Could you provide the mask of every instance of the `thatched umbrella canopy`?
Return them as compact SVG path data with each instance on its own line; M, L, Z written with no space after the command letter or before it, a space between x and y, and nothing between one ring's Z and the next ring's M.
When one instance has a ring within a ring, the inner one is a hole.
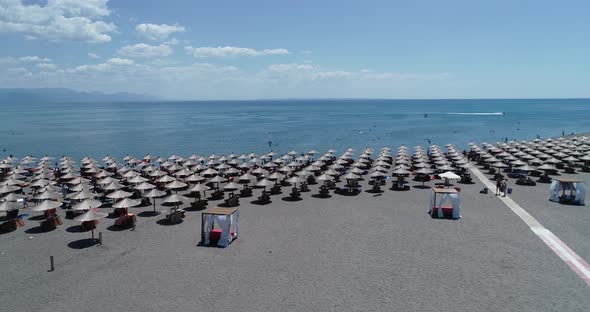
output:
M118 191L115 191L106 195L107 198L113 199L117 200L118 199L126 198L132 196L132 193L121 190L116 190Z
M220 187L220 183L226 182L227 180L226 178L219 176L215 176L215 177L209 180L208 182L211 182L216 183L217 187L215 188L219 189Z
M198 183L192 188L190 190L191 193L199 194L199 196L193 196L195 197L195 201L196 203L196 199L200 197L200 192L203 192L203 197L205 196L205 192L209 190L210 190L210 188L204 184L200 183Z
M270 181L265 178L266 179L263 179L257 183L256 184L257 187L263 187L265 190L267 186L268 187L274 186L273 185L274 183Z
M177 181L174 181L165 185L166 188L168 189L177 191L178 190L184 188L188 186L186 183L179 181L175 180Z
M22 205L15 202L9 201L2 201L4 202L0 202L0 211L10 211L20 209L22 208Z
M186 182L193 183L201 182L205 180L206 180L206 178L197 174L195 174L188 176L185 180Z
M163 199L162 203L168 205L173 205L175 208L176 211L178 209L178 205L181 204L186 201L188 201L190 200L186 197L181 195L175 194L173 194Z
M68 198L76 200L80 200L93 199L97 197L97 194L90 192L86 190L84 190L76 193L74 193L68 196Z
M303 181L300 177L294 176L287 180L287 182L294 184L296 186L297 183L302 183Z
M17 191L21 189L19 186L8 185L4 185L0 187L0 194L4 194L11 193Z
M142 191L150 190L155 188L156 186L152 184L145 182L142 183L135 186L134 185L134 189Z
M101 212L97 210L99 209L93 208L95 209L91 209L85 213L73 219L76 221L82 222L95 221L99 220L106 217L108 213ZM92 239L94 239L94 227L92 227L91 230L92 235Z
M61 203L56 201L48 200L44 200L44 201L37 205L32 208L31 210L37 212L49 210L57 208L61 206Z
M156 205L155 198L157 198L165 196L167 194L166 192L153 188L155 189L151 189L150 191L143 195L143 197L150 198L154 201L154 214L156 211Z
M84 200L73 205L72 208L74 210L81 211L90 210L94 208L98 208L102 206L102 202L98 200L92 199L84 199Z

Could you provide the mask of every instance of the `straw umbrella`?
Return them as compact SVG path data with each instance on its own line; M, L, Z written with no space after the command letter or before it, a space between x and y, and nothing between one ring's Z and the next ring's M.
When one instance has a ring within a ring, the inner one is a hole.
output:
M176 190L174 191L178 192L178 190L188 186L186 183L176 180L165 185L166 188L172 190Z
M115 191L106 195L107 198L114 199L114 200L126 198L132 196L132 193L121 190L116 190L118 191Z
M70 199L79 200L92 199L96 198L97 195L94 193L89 192L85 190L72 194L73 195L69 196Z
M185 177L185 181L190 183L197 182L201 182L205 180L205 178L199 175L195 174L191 175L186 178Z
M143 195L144 197L153 199L154 204L154 213L156 213L156 205L155 198L157 198L162 197L166 195L166 192L160 190L153 188L155 189L152 189L147 193Z
M93 222L106 217L108 213L98 211L98 209L94 208L92 208L85 213L73 219L76 221L83 222ZM91 227L92 238L94 241L94 227L95 226Z
M92 199L85 199L77 203L72 206L72 209L78 211L83 211L90 210L94 208L98 208L102 206L102 202L98 200Z
M21 195L13 193L9 193L9 194L1 198L0 201L6 201L13 202L17 202L18 200L26 198L28 196L22 195Z
M302 183L303 181L302 179L296 176L294 176L287 180L287 182L294 184L296 186L297 183Z
M216 183L216 189L219 189L220 187L220 183L226 182L227 180L227 179L220 176L215 176L215 177L209 180L208 182L211 182Z
M184 202L190 200L186 197L181 195L175 194L173 194L163 199L163 204L173 204L175 208L175 210L178 210L178 205Z
M230 196L233 196L233 192L242 188L242 186L233 182L230 182L223 187L224 191L228 191L230 192Z
M61 203L56 201L48 200L49 199L45 200L39 204L33 207L31 210L37 212L42 212L60 207L61 205Z
M124 199L112 205L113 208L124 208L125 210L125 214L128 214L128 208L133 207L139 206L141 203L141 201L139 200L127 198L124 198Z
M5 194L14 192L20 190L21 188L17 186L9 185L4 185L0 187L0 194Z
M263 179L257 183L256 184L257 187L263 187L264 192L266 189L266 187L272 187L273 185L273 183L265 178L266 179Z
M155 185L145 182L144 182L135 186L134 189L141 191L145 191L150 190L155 188Z
M245 174L239 177L238 180L239 182L247 184L251 183L252 181L256 179L257 178L247 173L245 173Z
M0 203L0 211L4 211L6 212L19 209L22 208L18 203L9 201L4 201Z

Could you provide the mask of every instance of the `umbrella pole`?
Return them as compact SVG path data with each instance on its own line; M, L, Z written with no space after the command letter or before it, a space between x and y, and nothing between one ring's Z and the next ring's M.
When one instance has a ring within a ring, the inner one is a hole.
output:
M92 227L91 231L92 235L91 233L92 237L92 240L94 240L94 230Z
M155 198L153 198L154 204L154 214L156 211L156 205Z

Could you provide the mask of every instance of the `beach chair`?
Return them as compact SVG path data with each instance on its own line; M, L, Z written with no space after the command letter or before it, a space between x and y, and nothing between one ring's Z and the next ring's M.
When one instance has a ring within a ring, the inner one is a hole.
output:
M0 224L0 232L5 233L15 231L17 228L17 224L16 219L11 219Z
M97 220L93 220L95 221L83 221L81 225L80 226L82 230L87 231L92 230L96 228Z
M223 199L224 197L224 192L221 190L217 190L211 194L211 196L214 200Z
M308 183L302 183L300 187L300 191L303 192L309 192L310 190L307 184Z
M538 182L543 183L551 183L552 181L551 177L550 177L547 175L543 175L539 178Z
M231 197L230 197L224 201L225 205L228 207L234 207L239 205L239 196L235 195Z
M270 202L270 196L268 192L264 191L263 191L262 195L258 197L258 201L262 203L266 203Z
M271 188L270 193L271 191L271 195L276 195L281 193L281 186L277 184L276 184Z
M19 210L17 209L13 209L15 210L11 210L6 213L6 219L9 220L16 219L18 218Z
M56 229L57 226L62 224L61 219L57 216L52 216L41 222L41 228L46 231L50 231Z
M242 188L244 189L240 190L240 197L248 197L252 196L252 189L250 188Z
M135 225L136 223L136 218L135 214L128 214L121 216L116 220L115 221L114 225L116 226L125 227L130 227Z
M166 215L166 219L169 224L175 224L180 222L185 216L185 211L181 209L172 212Z
M373 184L371 191L372 189L372 192L378 193L382 191L381 190L380 183L377 183Z
M301 196L301 194L299 190L295 187L294 187L291 192L290 195L291 198L300 198Z

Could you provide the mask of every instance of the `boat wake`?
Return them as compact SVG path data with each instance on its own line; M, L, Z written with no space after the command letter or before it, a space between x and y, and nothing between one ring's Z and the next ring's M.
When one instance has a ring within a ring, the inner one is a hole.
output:
M492 116L505 115L505 113L501 112L453 112L449 113L445 113L448 115L490 115Z

